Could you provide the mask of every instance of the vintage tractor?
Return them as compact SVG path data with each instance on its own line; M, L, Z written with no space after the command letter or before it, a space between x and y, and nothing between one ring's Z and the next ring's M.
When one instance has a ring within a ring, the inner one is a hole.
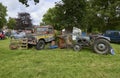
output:
M95 52L99 54L106 54L110 53L111 48L110 43L110 39L107 37L106 37L99 35L93 35L89 36L78 36L75 44L73 47L73 48L75 51L79 51L83 48L85 47L89 47L93 49L94 51Z

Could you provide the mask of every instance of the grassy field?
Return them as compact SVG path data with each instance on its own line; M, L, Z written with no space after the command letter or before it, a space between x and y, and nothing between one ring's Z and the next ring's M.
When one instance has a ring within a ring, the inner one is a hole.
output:
M89 49L85 49L80 52L74 52L73 50L67 49L52 49L54 50L48 49L38 51L34 49L24 50L11 50L8 48L9 42L9 40L0 40L0 78L120 78L120 44L112 44L113 47L116 53L115 55L101 55L91 52L93 51Z

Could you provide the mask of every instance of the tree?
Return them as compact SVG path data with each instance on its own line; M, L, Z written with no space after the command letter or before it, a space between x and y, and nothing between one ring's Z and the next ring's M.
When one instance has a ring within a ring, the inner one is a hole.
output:
M102 28L105 28L102 30L115 29L116 29L117 24L116 26L114 21L114 25L112 22L113 21L116 19L116 21L118 21L120 17L120 1L118 0L93 0L95 1L91 0L89 0L93 3L91 4L94 9L95 9L96 13L100 15L100 17L104 20L104 24Z
M91 32L96 32L94 31L102 32L109 29L118 29L120 24L120 4L119 6L120 2L119 0L105 0L107 1L101 0L68 0L70 1L66 0L61 0L63 1L58 2L54 8L49 9L45 15L43 17L43 24L50 24L54 26L54 27L59 29L64 28L69 29L71 30L73 26L76 26L84 30L84 31Z
M24 30L26 28L32 28L32 22L30 21L32 21L29 13L20 13L19 12L18 17L16 20L16 25L15 29L20 29Z
M93 8L92 4L93 6L93 4L92 0L88 0L90 1L86 1L86 6L84 15L82 19L81 25L81 29L86 32L90 33L93 32L97 32L102 30L102 26L104 26L104 20L103 20L101 16L100 18L98 11L97 13L96 8Z
M85 30L87 30L87 32L93 32L97 31L102 32L109 29L117 29L115 28L119 26L118 25L117 23L119 22L115 22L115 20L118 21L120 16L120 4L119 6L120 1L116 0L105 0L107 1L101 0L87 0L86 3L86 9L85 9L86 11L83 19L82 20L82 28Z
M56 8L57 6L60 11L59 14L60 15L62 16L59 16L59 20L61 23L65 28L65 29L69 31L70 30L71 31L74 26L76 26L80 28L81 26L81 22L85 12L85 7L86 5L85 0L68 0L70 1L66 0L62 0L62 2L58 3L57 2Z
M6 16L7 16L7 12L6 14L7 10L6 7L1 4L3 3L0 3L0 28L2 28L6 23L5 15Z
M8 21L7 25L9 29L14 29L16 25L16 20L15 19L10 17Z
M22 2L20 3L27 5L25 6L29 6L28 1L31 1L29 0L19 0L19 2ZM35 4L39 3L40 0L34 0Z
M46 12L48 13L44 14L42 21L44 21L40 24L43 25L52 25L55 29L59 30L64 29L62 28L64 27L60 26L60 22L58 21L59 17L58 19L59 13L57 12L59 12L57 8L55 7L51 8Z
M44 22L48 24L52 24L56 26L58 26L58 28L66 28L66 30L70 31L71 33L71 31L74 26L78 26L80 29L80 23L84 15L85 9L85 1L83 0L68 0L70 1L66 0L61 0L63 1L58 2L54 8L48 10L48 12L44 15L43 19L43 23Z

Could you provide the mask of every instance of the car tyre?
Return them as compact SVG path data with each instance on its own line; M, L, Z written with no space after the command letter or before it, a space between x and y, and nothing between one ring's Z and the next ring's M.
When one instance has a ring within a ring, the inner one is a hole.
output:
M43 40L39 40L36 46L36 49L39 50L44 49L45 45L45 41Z

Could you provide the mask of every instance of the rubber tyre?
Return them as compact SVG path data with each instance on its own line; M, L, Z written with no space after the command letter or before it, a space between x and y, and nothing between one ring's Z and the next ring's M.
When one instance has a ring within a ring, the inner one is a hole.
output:
M82 46L78 44L76 44L73 46L73 50L77 52L81 50L82 48Z
M104 39L98 39L98 40L94 42L93 47L93 49L96 53L101 54L108 54L110 51L110 42Z
M45 41L43 40L39 40L36 46L36 49L39 50L44 49L45 45Z

